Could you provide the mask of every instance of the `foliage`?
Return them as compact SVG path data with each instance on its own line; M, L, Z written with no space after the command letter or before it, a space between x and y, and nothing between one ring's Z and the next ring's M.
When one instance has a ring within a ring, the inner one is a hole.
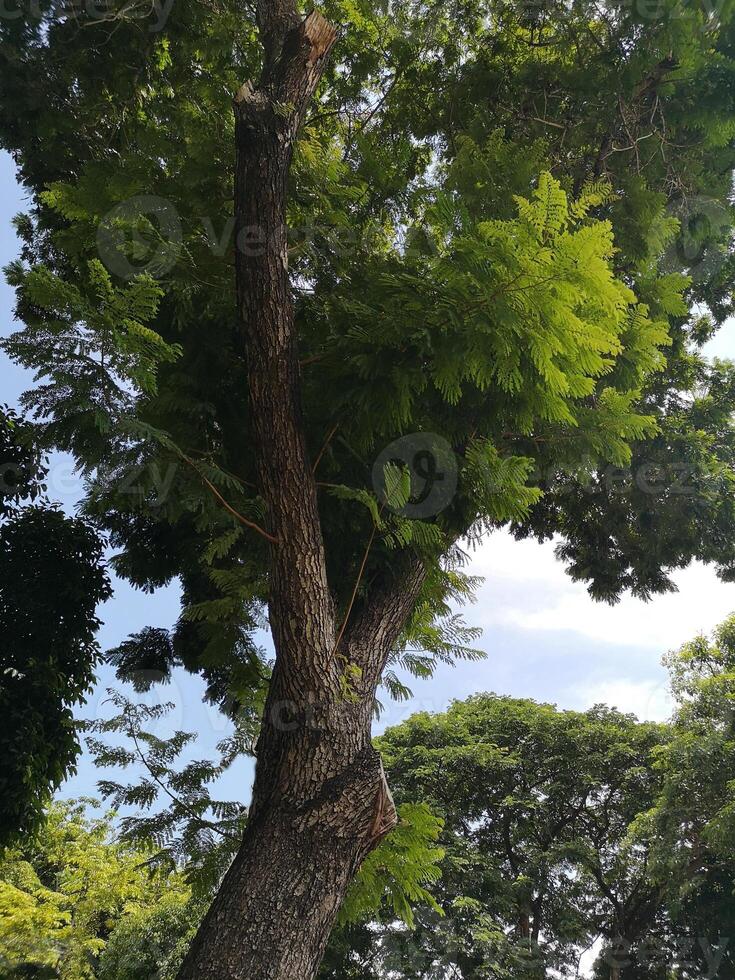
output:
M444 715L417 714L378 739L398 802L421 801L443 820L441 878L429 888L441 914L424 902L416 910L414 931L408 931L389 914L366 915L335 932L322 968L322 978L437 980L449 975L466 980L578 976L580 953L602 940L594 976L607 979L616 963L622 980L662 977L677 963L680 976L732 976L732 955L727 946L735 889L732 859L733 744L731 727L729 649L734 624L730 620L717 630L714 645L700 637L669 658L673 685L683 704L670 724L643 723L602 705L585 712L564 711L530 701L481 694L453 704Z
M145 852L112 839L113 825L111 815L93 818L86 813L93 801L85 800L78 803L53 803L47 811L46 820L36 836L6 852L0 867L0 959L4 976L22 976L30 968L49 969L50 976L75 980L103 975L133 979L134 973L96 973L108 940L118 926L126 930L162 902L169 914L188 903L189 894L178 872L165 874L150 869Z
M537 980L550 974L576 978L580 952L602 938L594 976L607 980L617 962L620 980L651 980L677 964L680 977L733 976L732 952L725 943L733 909L733 791L732 678L733 620L727 620L709 641L701 636L667 658L679 706L670 724L647 723L601 705L580 713L526 700L480 694L453 704L445 714L416 714L378 739L398 802L401 824L367 860L350 891L322 967L323 980L439 980L449 973L463 980ZM11 969L19 963L50 967L53 975L119 980L173 976L236 845L224 836L232 826L224 805L212 801L208 788L217 767L210 762L177 763L189 736L156 739L144 730L166 708L141 708L114 694L119 713L108 722L97 722L90 743L100 765L127 768L144 746L148 774L137 785L103 782L100 788L125 805L151 806L151 814L125 817L112 840L110 818L88 821L82 806L55 804L39 837L9 853L0 873L0 894L6 931L0 931L0 949ZM224 761L253 747L243 732L223 748Z
M24 501L34 502L45 492L45 468L33 443L33 430L22 417L8 407L0 407L0 520L8 517L18 510Z
M188 898L185 892L167 891L153 906L141 906L129 911L119 922L111 934L100 959L96 975L99 980L173 980L204 911L202 905Z
M439 835L442 824L425 804L404 804L398 811L399 825L381 845L367 857L349 891L340 912L339 923L355 921L381 908L386 899L395 916L410 928L414 926L413 906L424 903L439 913L439 907L425 886L437 880L441 873L438 865L445 853L433 845Z
M635 4L496 4L459 0L440 7L401 0L388 5L325 0L322 12L345 28L295 155L289 207L290 265L297 303L307 443L317 466L330 581L338 612L358 612L374 579L389 574L407 551L432 567L419 610L394 657L422 677L443 657L453 659L472 644L450 645L441 614L431 625L427 615L463 590L456 541L511 521L517 535L561 536L561 555L597 597L614 600L627 588L644 595L671 588L670 572L699 556L729 575L735 563L730 366L708 366L699 349L732 309L731 227L733 29L730 3L713 10L661 0L652 18ZM5 343L10 356L45 375L45 383L27 398L49 445L69 447L88 478L87 512L112 535L118 572L150 589L179 576L183 584L182 618L168 637L155 637L165 671L178 664L206 678L209 697L232 715L263 698L267 665L254 635L263 622L269 584L265 541L231 512L259 525L267 518L257 492L243 357L233 333L231 95L258 70L260 55L252 13L234 0L194 0L157 13L122 4L101 17L40 2L38 18L2 19L0 37L7 70L0 81L0 143L14 154L33 203L17 222L24 254L9 271L24 327ZM378 511L371 465L385 445L413 431L440 433L458 460L459 488L448 507L420 522ZM143 632L124 647L125 671L147 670L153 635ZM640 488L640 473L656 467L655 492ZM386 686L400 697L407 690L394 671ZM682 464L691 478L675 493Z
M80 750L72 712L90 689L99 652L95 637L99 622L95 614L96 606L110 595L100 539L86 521L68 517L45 502L46 463L38 449L34 427L9 409L0 411L0 628L6 640L0 657L0 709L5 722L0 737L3 765L0 771L0 847L34 828L50 796L72 769Z
M179 760L184 751L197 738L194 734L177 731L168 739L158 738L146 730L151 724L165 716L172 706L165 704L147 707L130 702L121 692L109 691L110 701L119 711L109 719L86 723L87 745L97 766L122 771L132 768L139 779L129 785L109 778L99 782L100 793L118 809L133 809L133 814L120 819L120 838L132 845L149 848L151 864L166 868L186 865L186 878L197 897L210 897L240 845L248 809L238 802L213 799L209 787L243 754L253 754L258 719L244 722L218 745L220 760L193 760L185 764Z
M110 595L99 538L83 520L67 518L58 510L30 507L0 528L0 628L7 639L0 660L0 710L5 721L0 742L3 764L0 774L0 843L4 843L32 829L52 791L58 788L72 769L80 749L72 710L91 689L99 650L95 637L99 622L95 614L96 606Z
M101 436L116 420L118 425L131 401L130 388L152 394L156 391L156 367L161 362L174 361L180 352L177 345L169 345L145 325L157 312L162 289L149 277L141 276L123 288L115 288L108 272L99 259L89 261L78 286L64 281L42 265L25 275L21 262L12 264L5 270L9 283L23 286L28 309L25 314L26 330L8 348L20 363L36 369L38 383L34 395L35 404L43 411L54 406L57 423L45 436L47 442L83 458L91 447L83 434L87 428ZM49 355L40 366L35 360L35 352L44 349Z
M664 786L654 808L640 817L640 831L656 843L652 849L651 875L662 887L672 880L684 883L671 906L670 944L690 947L690 955L682 976L693 977L713 969L707 958L711 950L720 959L717 976L730 977L735 973L735 957L729 946L723 947L722 938L732 930L735 892L732 870L735 859L735 720L732 713L735 694L735 617L730 617L715 630L712 638L699 636L668 658L677 706L673 723L673 736L658 757L657 767Z

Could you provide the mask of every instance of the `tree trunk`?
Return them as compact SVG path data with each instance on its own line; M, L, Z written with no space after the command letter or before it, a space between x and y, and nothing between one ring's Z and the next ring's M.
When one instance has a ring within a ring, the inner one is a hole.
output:
M361 705L335 704L326 712L320 704L299 705L273 695L260 741L253 803L244 841L198 934L179 976L181 980L312 980L316 975L336 916L349 885L363 858L395 823L395 812L385 782L380 761L370 742L370 721ZM273 678L273 692L281 687L278 677Z
M288 811L274 809L263 812L261 820L249 824L242 849L226 878L212 911L180 976L200 980L308 980L316 976L334 920L359 861L359 853L353 840L345 838L335 843L324 826L298 831Z
M236 261L239 327L248 361L249 394L260 489L267 506L271 552L269 612L276 657L257 754L255 787L244 840L179 972L179 980L307 980L316 975L335 917L361 861L395 824L396 815L379 758L371 744L371 721L376 687L387 656L413 606L423 576L420 567L407 567L405 578L378 593L372 606L356 615L349 631L335 628L335 612L328 582L315 484L301 421L297 346L285 224L287 183L296 136L337 34L318 12L300 19L293 0L259 0L258 21L264 49L264 69L258 86L246 82L235 99L237 157L235 194L237 243ZM360 666L351 691L345 692L344 660Z

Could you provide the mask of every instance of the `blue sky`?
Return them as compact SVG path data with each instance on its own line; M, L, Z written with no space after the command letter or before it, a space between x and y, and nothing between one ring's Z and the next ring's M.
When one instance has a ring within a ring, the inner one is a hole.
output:
M675 576L680 592L645 603L627 596L614 608L592 602L582 585L572 583L554 556L553 545L514 541L501 532L488 538L473 554L470 571L485 578L476 604L465 611L468 621L484 630L480 645L487 653L486 661L440 669L431 681L413 681L414 700L400 705L389 705L378 727L398 723L415 710L443 710L451 700L480 691L531 697L571 708L584 708L601 701L652 719L665 718L669 709L662 655L699 632L707 632L735 609L735 585L720 583L712 570L696 564ZM148 596L117 580L114 598L101 608L101 647L109 648L143 626L171 626L178 615L178 591L175 585ZM194 754L205 758L229 729L223 717L202 702L202 684L183 672L175 677L173 684L147 699L149 703L165 700L175 704L169 727L198 732L199 742ZM0 264L4 265L17 254L17 244L10 220L23 206L23 196L15 181L12 160L0 153ZM50 476L50 493L71 510L80 488L68 459L54 458ZM13 404L33 381L0 353L0 402ZM63 796L92 795L99 774L85 755L76 774L63 788ZM102 668L96 690L79 714L97 718L106 712L106 688L116 685L111 670ZM245 762L229 775L220 791L229 798L247 799L253 767ZM13 331L12 290L0 282L0 337ZM712 344L710 354L735 358L735 325L727 324Z

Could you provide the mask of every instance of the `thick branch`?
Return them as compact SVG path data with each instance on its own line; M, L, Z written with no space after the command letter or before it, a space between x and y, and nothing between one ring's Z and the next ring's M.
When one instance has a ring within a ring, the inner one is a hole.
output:
M267 61L258 88L246 82L235 99L237 157L235 199L237 242L236 265L240 333L247 353L249 390L260 490L267 505L273 543L270 606L271 622L277 654L284 657L297 685L307 683L338 691L339 681L337 667L328 662L334 639L334 625L314 479L307 453L301 413L300 382L292 291L288 271L288 252L285 219L288 175L298 129L324 69L325 61L337 34L318 12L299 20L292 0L264 0L257 9Z
M318 12L313 10L298 27L287 34L277 63L273 72L274 94L280 103L293 107L293 124L297 129L301 124L324 70L325 62L337 38L337 30Z
M267 35L280 32L284 34L299 23L300 19L295 0L257 0L257 21L260 31Z
M261 38L265 55L262 75L257 88L249 81L242 88L234 101L240 112L260 113L267 108L288 124L288 136L292 141L303 121L310 102L322 76L327 59L337 38L337 30L317 11L313 11L303 20L289 14L284 8L291 7L290 3L281 2L273 5L281 13L276 15L270 7L268 15L262 14Z
M345 632L343 643L348 659L363 670L362 684L365 691L372 691L378 684L386 663L416 605L426 577L426 568L423 562L415 556L407 556L402 568L397 569L395 575L385 572L385 578L369 588L366 600L362 607L353 613Z
M294 0L258 0L256 8L257 22L265 54L266 68L278 58L284 39L289 32L298 27L300 20Z
M636 85L631 95L629 105L624 105L622 94L618 99L618 111L610 130L604 134L593 167L594 178L600 177L604 171L607 158L614 152L622 152L614 149L616 140L623 134L627 135L630 145L624 148L634 150L638 141L631 136L625 116L629 108L637 128L644 120L649 124L653 120L648 118L651 99L657 94L658 88L670 73L678 69L679 63L672 53L653 67L651 72Z

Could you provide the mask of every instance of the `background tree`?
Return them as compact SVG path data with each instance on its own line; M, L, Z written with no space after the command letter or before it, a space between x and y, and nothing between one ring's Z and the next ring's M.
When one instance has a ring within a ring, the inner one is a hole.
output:
M232 0L200 0L151 25L125 4L97 17L39 4L44 17L3 20L0 133L33 197L32 213L18 222L24 254L9 271L24 326L5 350L46 379L29 398L48 444L71 450L90 479L86 510L113 536L119 571L146 589L180 576L185 608L171 635L145 631L124 647L125 670L185 667L206 677L209 697L232 714L265 708L247 836L181 976L313 977L335 916L356 869L396 819L369 733L377 684L391 660L425 675L438 660L467 655L469 645L448 604L471 593L457 542L511 522L519 535L560 533L571 571L603 598L671 589L670 571L698 556L733 574L732 367L708 364L697 350L730 310L732 20L728 4L713 12L663 1L655 18L631 5L490 6L470 0L444 5L327 3L304 18L293 2L257 4L254 18ZM270 678L254 637L267 609L277 652ZM434 433L427 445L392 443L415 432ZM636 466L627 485L617 470Z
M133 923L153 914L163 923L184 916L191 896L179 873L150 869L147 862L150 853L112 840L113 826L112 816L90 817L89 812L90 799L76 803L53 803L46 813L46 820L37 835L5 852L0 868L0 961L3 977L57 977L66 980L118 976L111 962L121 955L119 938L108 956L103 956L109 937L120 927L120 937L131 935ZM123 975L127 979L173 976L181 958L164 930L159 930L155 951L150 936L147 960L143 940L125 950L126 964L136 966Z
M372 980L474 980L579 976L581 954L599 947L593 974L603 980L662 980L671 977L733 976L733 954L729 940L735 882L732 871L733 796L730 694L733 621L725 622L710 641L699 637L668 658L680 707L671 724L643 723L603 705L581 713L496 695L477 695L439 715L418 714L378 739L397 797L400 825L367 859L348 894L321 968L321 978ZM252 733L241 732L221 744L222 760L178 761L193 736L156 737L145 730L165 712L165 706L144 708L114 693L118 714L93 724L89 742L99 766L122 771L143 760L145 775L132 783L103 779L100 789L128 811L111 837L111 821L85 819L82 806L54 805L39 836L7 855L0 871L0 900L6 929L0 932L0 947L11 975L86 976L107 980L141 980L174 975L239 841L242 807L212 798L210 785L238 753L252 751Z
M439 884L431 889L443 915L421 907L416 931L409 933L386 917L379 932L370 926L362 937L358 928L337 936L323 967L324 977L340 977L349 961L380 976L415 978L545 977L552 970L565 978L577 976L580 955L602 937L619 937L637 913L642 933L656 932L660 903L640 852L629 843L631 823L656 802L660 780L653 768L654 753L668 738L667 726L645 723L601 705L587 712L562 711L530 701L479 694L439 715L418 714L378 739L398 802L423 800L445 821L440 841L446 852Z
M359 916L334 933L321 970L321 977L404 978L408 980L506 978L579 977L580 955L598 947L594 977L617 980L663 980L670 977L732 976L733 962L730 933L735 885L732 870L734 744L731 729L731 655L733 620L717 629L713 644L701 636L669 657L674 687L682 705L671 724L644 723L602 705L585 712L562 711L530 701L479 694L439 715L418 714L377 740L398 802L423 800L443 819L441 879L430 888L439 909L421 903L411 932L384 908L380 916Z
M650 875L660 885L674 881L679 886L670 905L672 945L682 953L682 976L715 975L725 978L735 976L735 949L731 948L735 884L732 871L735 854L735 733L732 698L735 693L735 617L730 617L715 630L712 637L699 636L668 658L677 707L673 720L672 737L656 762L663 787L655 808L641 819L641 829L654 843Z
M33 428L8 409L0 411L0 629L5 639L0 656L0 709L4 720L0 742L3 761L0 771L0 847L33 830L52 794L72 771L80 749L73 712L90 690L100 652L95 637L99 622L94 613L98 604L110 595L100 539L85 520L69 518L45 502L45 465L33 442Z

